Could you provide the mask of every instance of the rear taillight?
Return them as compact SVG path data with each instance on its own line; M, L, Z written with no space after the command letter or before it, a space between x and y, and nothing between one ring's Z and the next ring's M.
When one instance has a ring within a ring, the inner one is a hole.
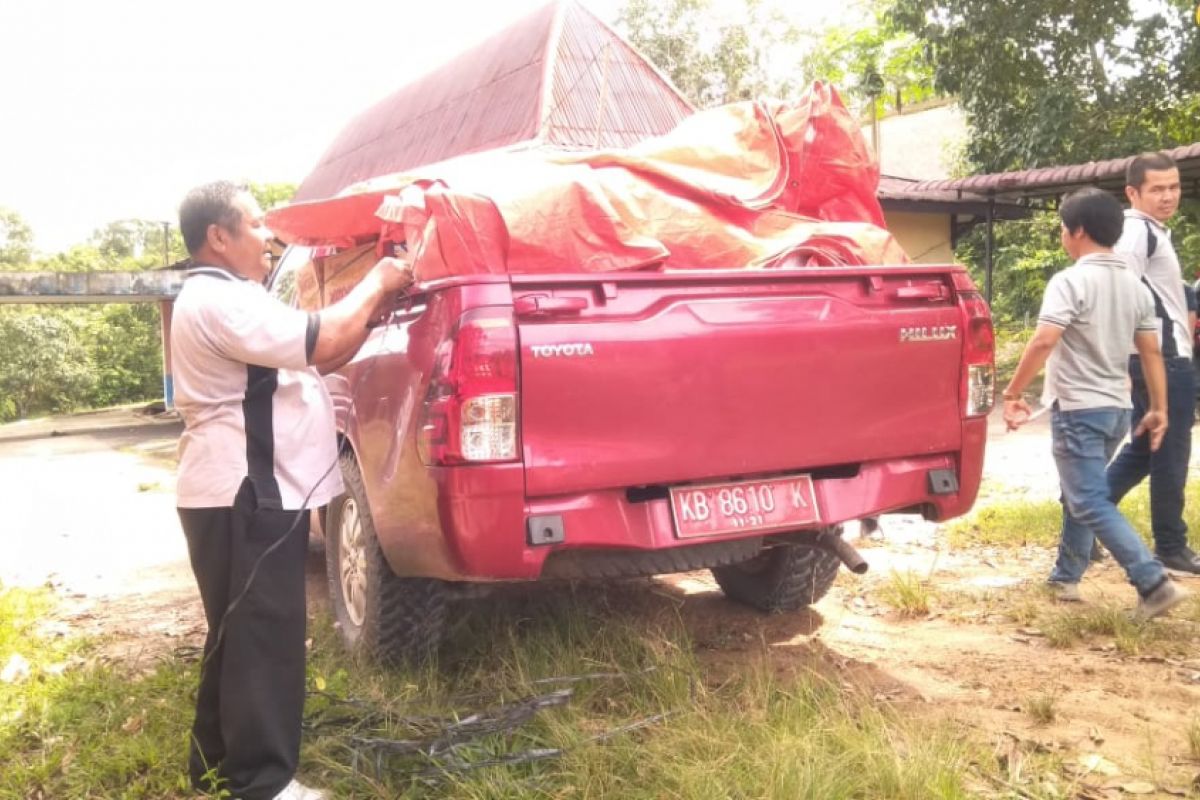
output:
M511 310L484 308L465 312L449 336L438 347L430 383L424 403L419 442L422 462L433 465L500 462L516 460L519 452L518 419L518 362L516 330Z
M971 417L985 415L993 409L995 388L994 345L994 333L989 308L981 295L976 291L960 291L958 296L963 315L963 383L961 395L964 416Z

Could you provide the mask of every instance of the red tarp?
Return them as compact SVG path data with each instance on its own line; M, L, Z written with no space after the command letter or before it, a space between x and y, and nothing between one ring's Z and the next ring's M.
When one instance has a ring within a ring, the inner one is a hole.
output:
M383 177L352 187L339 198L292 205L268 213L267 224L284 241L297 244L346 246L379 237L386 241L405 241L420 281L462 274L598 272L650 268L685 269L904 263L909 259L886 230L877 197L878 169L855 122L832 87L818 82L798 104L744 102L695 113L669 133L624 150L566 154L536 150L474 154L407 174Z

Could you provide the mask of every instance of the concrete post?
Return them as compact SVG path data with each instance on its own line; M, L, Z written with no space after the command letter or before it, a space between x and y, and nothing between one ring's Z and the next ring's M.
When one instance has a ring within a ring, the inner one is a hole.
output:
M174 394L172 368L170 331L174 300L164 299L159 302L161 322L161 334L163 357L163 384L164 406L167 411L174 410Z

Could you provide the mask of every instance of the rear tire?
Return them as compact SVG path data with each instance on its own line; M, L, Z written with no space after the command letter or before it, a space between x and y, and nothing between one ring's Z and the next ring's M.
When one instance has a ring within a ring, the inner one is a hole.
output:
M391 664L418 664L435 655L444 637L448 588L446 582L428 578L399 577L393 573L381 550L367 502L360 471L352 453L342 452L341 465L346 491L330 503L326 517L326 573L335 620L343 643L349 651Z
M779 544L771 547L755 558L732 565L712 568L711 572L727 598L770 613L795 610L815 603L827 594L835 579L841 562L834 554L814 544L804 542Z

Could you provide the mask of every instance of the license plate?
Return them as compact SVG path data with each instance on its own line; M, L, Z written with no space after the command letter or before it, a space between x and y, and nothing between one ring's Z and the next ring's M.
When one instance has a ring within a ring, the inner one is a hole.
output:
M737 532L788 529L812 524L820 520L811 476L803 475L768 480L748 481L670 488L672 512L677 536L681 538L703 537Z

